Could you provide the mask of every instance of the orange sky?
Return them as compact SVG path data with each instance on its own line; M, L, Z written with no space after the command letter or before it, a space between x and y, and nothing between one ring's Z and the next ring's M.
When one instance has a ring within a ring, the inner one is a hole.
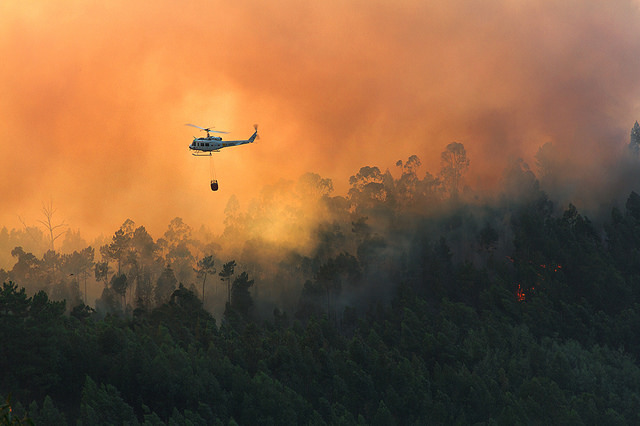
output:
M528 162L539 146L550 141L585 164L606 164L607 153L627 142L630 128L640 115L640 9L637 1L553 0L454 0L444 2L367 0L308 2L290 0L217 2L213 1L96 2L37 1L0 3L0 199L0 226L21 227L18 217L36 225L43 202L53 201L59 219L88 235L111 234L129 217L159 238L172 217L180 216L195 228L203 224L219 232L224 208L233 193L244 207L264 185L282 178L295 179L308 170L333 179L338 194L346 193L348 178L366 164L393 169L396 161L417 153L428 171L438 172L440 151L452 140L464 143L471 161L468 177L479 186L493 183L507 160L521 156ZM210 192L208 159L191 157L186 146L197 132L185 122L232 131L227 137L241 140L251 135L253 123L260 123L261 143L224 150L214 157L221 191Z

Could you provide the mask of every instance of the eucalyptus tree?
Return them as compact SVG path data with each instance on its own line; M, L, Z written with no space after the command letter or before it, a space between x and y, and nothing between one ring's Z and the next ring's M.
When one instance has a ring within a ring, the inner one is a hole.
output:
M194 240L192 237L192 228L180 218L177 217L171 220L167 230L157 243L163 254L167 262L169 262L178 280L184 284L191 283L194 276L193 266L195 262L194 253L196 249Z
M463 175L466 171L469 165L470 161L467 157L463 143L451 142L441 154L441 158L442 168L440 174L441 175L446 188L450 196L454 198L458 196Z

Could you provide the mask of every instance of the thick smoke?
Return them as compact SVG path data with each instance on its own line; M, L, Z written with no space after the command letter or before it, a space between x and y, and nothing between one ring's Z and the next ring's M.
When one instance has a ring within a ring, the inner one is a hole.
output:
M3 139L0 193L5 205L0 221L16 227L18 214L30 225L36 222L41 202L52 199L69 225L94 235L117 226L129 216L158 233L176 215L221 231L223 210L231 193L250 200L264 184L295 178L310 169L335 179L337 192L346 191L347 178L362 164L384 165L416 153L430 169L438 167L439 154L450 141L463 142L472 160L468 176L478 187L493 188L509 159L522 157L533 167L535 151L549 141L570 162L577 185L590 189L594 183L625 181L609 173L619 145L625 143L629 126L639 115L640 75L640 13L637 2L555 1L536 2L459 0L452 2L326 2L311 5L288 1L217 3L195 1L181 6L169 1L158 2L151 8L120 1L107 4L56 3L2 4L0 38L2 95L0 134ZM249 136L253 122L261 123L262 144L220 153L215 161L222 192L208 193L209 167L206 160L190 158L185 147L193 134L183 123L213 124L239 138Z

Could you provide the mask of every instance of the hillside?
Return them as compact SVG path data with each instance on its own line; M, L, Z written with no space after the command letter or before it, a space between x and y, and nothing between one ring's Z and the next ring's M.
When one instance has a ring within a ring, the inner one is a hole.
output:
M640 420L640 196L633 191L594 210L593 220L572 204L561 206L542 189L540 180L521 162L505 173L505 186L498 196L480 198L462 184L464 167L418 178L419 158L410 157L397 178L374 167L364 167L351 179L348 197L331 196L331 181L312 174L265 189L262 199L242 211L236 201L227 207L225 234L209 238L175 218L162 238L155 239L129 219L98 251L90 247L65 255L48 250L41 258L19 247L12 251L17 263L5 274L0 300L0 394L11 395L12 418L27 416L37 424L193 424L637 424ZM86 281L103 289L93 306L84 303Z

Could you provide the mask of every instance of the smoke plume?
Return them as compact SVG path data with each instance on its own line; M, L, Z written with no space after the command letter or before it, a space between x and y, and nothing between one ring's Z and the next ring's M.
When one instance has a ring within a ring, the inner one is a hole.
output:
M559 155L570 160L566 172L574 175L576 190L626 181L610 169L628 140L629 128L640 115L640 9L637 1L578 1L456 0L448 2L403 1L302 3L286 0L267 2L177 2L166 0L148 4L115 1L107 3L55 2L3 3L0 7L1 152L0 191L4 204L0 224L19 228L18 215L31 225L37 222L42 203L52 199L61 220L92 235L117 228L128 216L159 236L174 216L221 231L224 207L232 194L245 201L257 197L259 189L282 178L292 180L309 170L334 179L337 193L346 193L348 177L365 164L392 168L396 160L417 154L428 169L437 169L440 153L452 140L465 144L470 161L468 184L488 190L498 182L507 163L520 156L534 168L534 156L541 145L551 142ZM233 140L250 136L253 123L260 123L261 143L223 151L214 157L220 192L209 191L209 160L191 157L186 148L194 134L185 122L231 131Z

